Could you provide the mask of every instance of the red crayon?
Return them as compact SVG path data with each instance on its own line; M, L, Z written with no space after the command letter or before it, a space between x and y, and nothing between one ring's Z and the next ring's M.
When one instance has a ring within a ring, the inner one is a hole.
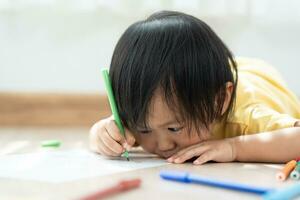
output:
M116 194L132 189L139 187L141 183L141 180L139 179L131 179L133 180L128 180L120 181L117 185L104 189L89 195L82 198L79 199L81 200L97 200L102 199L109 196Z

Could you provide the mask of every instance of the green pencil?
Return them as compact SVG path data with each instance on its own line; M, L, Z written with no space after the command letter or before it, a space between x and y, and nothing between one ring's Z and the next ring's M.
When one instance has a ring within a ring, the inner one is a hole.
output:
M103 68L102 71L102 75L104 80L105 86L108 96L110 107L115 121L117 126L121 133L124 138L125 138L125 130L123 126L120 118L119 115L116 104L113 92L109 75L108 70L109 69ZM123 155L123 157L124 155L129 162L129 154L127 150L124 151Z

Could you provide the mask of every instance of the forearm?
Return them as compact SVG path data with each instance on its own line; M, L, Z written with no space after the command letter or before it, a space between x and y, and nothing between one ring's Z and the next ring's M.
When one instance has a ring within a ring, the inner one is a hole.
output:
M283 163L291 160L296 158L300 156L300 127L293 127L275 131L243 136L236 137L231 139L234 145L234 149L236 157L235 161L248 162L266 162Z

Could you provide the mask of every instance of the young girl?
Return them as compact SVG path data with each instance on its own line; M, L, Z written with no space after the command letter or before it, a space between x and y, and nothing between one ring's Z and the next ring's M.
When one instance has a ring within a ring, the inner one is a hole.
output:
M182 163L195 157L194 164L201 164L211 160L219 162L241 161L272 162L284 162L300 156L300 131L298 118L300 118L300 104L295 95L288 89L278 73L270 66L262 61L251 59L234 58L231 52L222 41L206 23L192 16L179 12L163 11L152 15L145 20L135 23L128 28L119 40L114 52L110 68L110 75L117 104L122 122L126 129L126 140L121 135L112 117L98 121L91 129L90 142L92 150L107 156L118 156L131 147L139 145L146 151L157 154L174 163Z

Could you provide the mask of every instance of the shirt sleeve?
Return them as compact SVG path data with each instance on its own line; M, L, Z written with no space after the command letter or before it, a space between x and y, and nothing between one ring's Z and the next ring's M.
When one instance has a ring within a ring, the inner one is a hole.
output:
M271 131L290 127L294 127L295 123L299 120L287 114L281 113L280 113L269 107L262 104L255 104L253 105L249 105L245 111L245 118L247 126L247 127L244 134L252 134L262 132Z

